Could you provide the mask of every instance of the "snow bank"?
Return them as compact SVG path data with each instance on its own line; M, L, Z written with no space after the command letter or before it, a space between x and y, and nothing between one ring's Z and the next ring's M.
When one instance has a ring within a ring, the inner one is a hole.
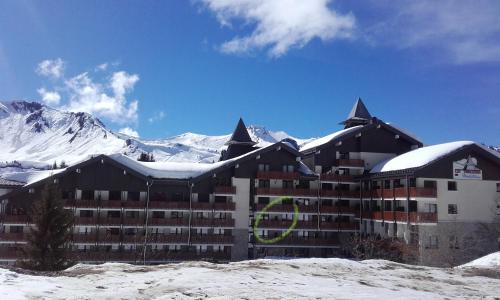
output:
M485 256L472 261L463 265L459 266L459 267L463 268L464 267L474 267L495 268L500 268L500 250L499 252L495 252Z
M500 280L492 277L468 275L464 277L465 271L434 268L406 265L380 260L372 260L359 262L334 258L328 259L310 258L308 259L276 260L270 259L248 261L225 264L215 264L204 262L190 262L153 266L145 266L111 263L99 265L77 265L55 276L34 276L16 273L5 269L0 269L0 299L206 299L380 299L444 299L483 298L492 299L500 294Z
M458 149L468 145L475 144L473 141L457 141L454 142L439 144L416 149L393 158L389 159L378 164L372 168L371 173L386 172L420 167L428 164Z

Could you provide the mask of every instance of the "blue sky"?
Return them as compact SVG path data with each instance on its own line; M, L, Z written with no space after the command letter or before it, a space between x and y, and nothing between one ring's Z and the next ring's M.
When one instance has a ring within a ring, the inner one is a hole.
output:
M340 129L338 122L344 119L357 97L362 97L373 115L411 131L429 144L455 140L470 139L488 144L500 145L500 4L495 1L424 1L412 2L372 1L282 0L119 1L0 1L0 100L38 100L63 109L88 111L98 116L113 130L128 128L137 132L144 138L161 138L189 131L213 135L230 133L241 115L247 124L263 125L272 130L283 130L297 137L321 136Z

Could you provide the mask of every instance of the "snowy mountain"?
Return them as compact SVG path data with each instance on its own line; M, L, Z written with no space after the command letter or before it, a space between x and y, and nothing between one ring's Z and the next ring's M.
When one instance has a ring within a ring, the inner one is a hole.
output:
M114 132L106 128L100 120L87 113L75 113L58 110L36 102L17 101L13 102L0 102L0 169L0 174L21 169L42 169L56 161L59 163L63 160L67 163L75 162L89 155L101 153L105 154L120 153L136 158L143 152L152 152L157 161L196 162L210 162L218 160L225 143L232 135L211 136L193 133L186 133L172 137L156 140L142 140ZM259 147L287 138L295 139L299 144L309 141L293 138L283 131L273 132L259 126L248 126L249 133L254 141L258 142Z

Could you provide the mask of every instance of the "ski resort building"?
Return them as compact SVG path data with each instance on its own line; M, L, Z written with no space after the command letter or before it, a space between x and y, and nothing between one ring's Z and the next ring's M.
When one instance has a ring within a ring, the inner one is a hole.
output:
M342 255L345 244L355 233L399 238L418 248L420 263L429 264L457 263L498 249L500 232L500 156L474 142L456 142L424 147L422 142L406 132L371 115L360 98L343 124L344 129L297 147L293 140L285 140L260 148L251 139L241 119L218 162L210 164L157 162L141 162L120 154L93 156L64 169L7 176L8 180L0 181L0 263L13 263L19 256L31 223L29 212L33 202L39 200L44 186L49 183L59 185L67 209L74 213L75 219L70 246L73 259L84 262L115 261L137 263L159 263L172 261L201 259L219 261L231 261L272 256L311 257L329 257Z

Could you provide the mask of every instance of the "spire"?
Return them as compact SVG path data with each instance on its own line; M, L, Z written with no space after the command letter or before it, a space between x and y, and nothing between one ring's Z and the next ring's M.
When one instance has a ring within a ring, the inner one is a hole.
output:
M230 139L226 144L227 145L236 145L234 144L243 145L248 145L252 146L256 144L251 138L243 121L242 118L240 118L236 127Z
M346 129L347 128L352 127L358 125L363 125L367 124L372 117L362 100L361 98L358 98L353 107L346 120L340 123L340 124L344 124Z

